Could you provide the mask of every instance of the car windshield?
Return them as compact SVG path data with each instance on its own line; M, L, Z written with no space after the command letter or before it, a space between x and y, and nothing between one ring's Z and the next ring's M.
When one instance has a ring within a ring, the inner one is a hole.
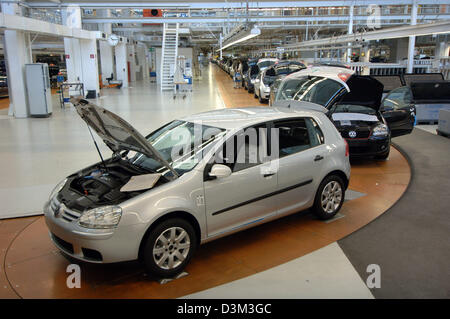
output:
M176 120L166 125L150 134L146 138L150 143L158 152L174 169L180 175L181 175L193 169L216 141L226 133L225 129L183 121ZM128 151L126 154L126 160L132 164L144 169L169 175L172 174L160 162L141 153Z
M338 104L335 109L333 113L359 113L372 115L376 115L376 111L372 108L366 106L346 104Z
M343 85L336 81L324 77L305 75L306 76L286 80L278 92L275 100L291 100L312 102L326 107L329 103L344 87Z

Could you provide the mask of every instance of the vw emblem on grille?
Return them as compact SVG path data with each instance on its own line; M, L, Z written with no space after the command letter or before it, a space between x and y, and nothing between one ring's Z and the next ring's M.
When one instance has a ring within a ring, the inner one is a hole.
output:
M355 138L357 135L358 134L354 131L349 131L348 134L350 138Z

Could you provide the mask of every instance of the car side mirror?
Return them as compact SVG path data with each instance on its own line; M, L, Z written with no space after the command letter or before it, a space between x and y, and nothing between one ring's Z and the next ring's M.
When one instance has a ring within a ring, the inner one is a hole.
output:
M212 177L218 178L222 178L230 176L232 172L230 168L230 167L227 166L222 164L214 164L212 167L210 173L209 171L209 176Z

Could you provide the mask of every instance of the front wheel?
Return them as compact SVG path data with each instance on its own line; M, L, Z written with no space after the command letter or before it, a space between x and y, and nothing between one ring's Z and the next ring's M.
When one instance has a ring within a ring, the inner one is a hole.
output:
M197 239L194 229L190 223L183 219L177 218L173 218L162 222L153 229L144 246L144 261L146 268L150 273L162 278L170 278L180 273L189 262L196 248Z
M389 157L390 151L390 146L388 150L388 151L380 155L376 155L375 158L376 159L381 160L385 160Z
M345 195L345 190L344 183L341 177L334 175L330 175L325 178L320 185L316 194L315 200L313 208L314 213L319 219L324 220L330 219L334 217L341 208L344 201Z

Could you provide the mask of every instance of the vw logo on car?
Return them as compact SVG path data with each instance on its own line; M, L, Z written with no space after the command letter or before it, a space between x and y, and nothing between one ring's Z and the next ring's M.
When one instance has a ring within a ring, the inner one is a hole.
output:
M349 131L348 135L349 135L350 138L355 138L357 135L358 134L354 131Z

